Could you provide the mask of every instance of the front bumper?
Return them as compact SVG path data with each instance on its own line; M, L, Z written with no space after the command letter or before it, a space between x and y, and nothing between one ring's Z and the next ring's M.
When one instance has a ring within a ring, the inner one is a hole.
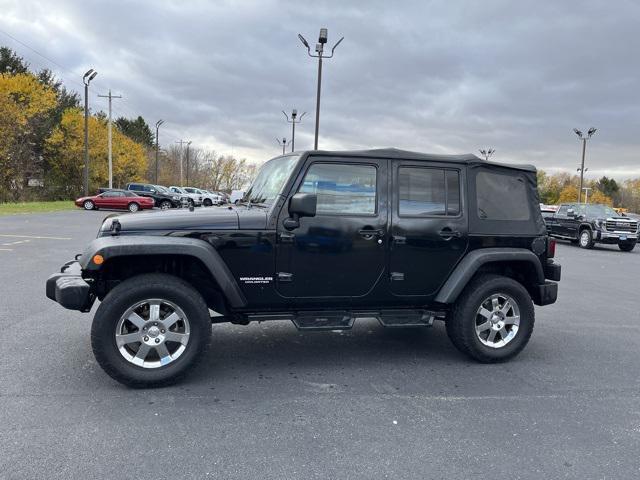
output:
M615 243L628 241L629 242L637 242L638 238L638 233L636 232L614 231L596 230L595 235L595 240L601 243L610 243L615 244Z
M78 261L71 261L64 265L59 273L54 274L49 277L46 282L46 294L48 298L55 301L65 308L72 310L78 310L84 312L89 312L96 297L91 292L91 287L81 276L82 270Z

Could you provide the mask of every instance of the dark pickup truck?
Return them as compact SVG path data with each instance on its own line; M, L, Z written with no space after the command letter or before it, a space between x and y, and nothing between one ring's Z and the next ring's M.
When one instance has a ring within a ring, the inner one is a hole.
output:
M290 153L265 162L243 199L235 206L106 217L95 240L78 256L46 281L47 296L67 308L88 312L96 299L101 302L93 321L91 340L97 361L114 379L131 386L168 385L190 371L209 343L212 322L246 323L282 320L292 321L299 330L350 329L358 318L375 318L385 327L430 327L435 320L445 321L448 337L460 351L482 363L504 361L517 355L528 342L534 328L534 307L556 302L561 267L553 261L556 241L549 238L540 211L535 168L527 165L510 165L488 162L471 155L430 155L391 149L360 151L313 151Z
M562 204L553 215L545 217L548 234L556 238L565 239L577 244L582 248L591 249L596 243L609 244L617 244L622 251L628 252L633 250L638 240L638 221L629 217L620 215L612 208L606 205L598 204Z

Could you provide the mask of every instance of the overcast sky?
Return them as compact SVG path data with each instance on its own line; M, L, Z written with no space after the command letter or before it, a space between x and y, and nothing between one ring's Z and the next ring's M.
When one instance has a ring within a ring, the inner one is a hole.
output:
M389 146L432 153L477 153L478 148L495 147L495 160L530 163L548 170L562 169L575 172L580 160L580 144L572 129L599 128L587 146L588 175L640 176L640 1L418 1L414 2L366 1L245 1L56 1L0 0L0 44L13 48L36 68L49 67L71 88L80 90L82 73L92 67L100 73L91 86L94 93L105 94L109 88L125 98L114 101L115 115L142 116L151 124L163 117L160 141L165 146L182 138L221 152L260 161L279 153L275 138L291 135L281 110L308 111L296 133L296 149L313 148L317 61L308 57L296 34L301 33L314 45L320 26L329 28L329 47L342 36L346 37L332 59L324 62L320 133L320 149L354 149ZM91 97L91 109L106 110L105 99ZM10 34L42 56L6 35Z

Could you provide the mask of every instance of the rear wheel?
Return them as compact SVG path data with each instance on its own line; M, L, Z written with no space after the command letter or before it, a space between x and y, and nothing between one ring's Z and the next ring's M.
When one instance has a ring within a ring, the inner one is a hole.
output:
M508 360L516 355L526 346L533 331L535 316L533 304L528 292L520 283L508 277L493 275L484 275L477 278L468 285L455 304L451 316L446 323L446 330L453 344L463 353L483 363L490 363Z
M213 205L213 203L210 198L209 200L208 198L204 200L203 203L204 206L209 207Z
M90 200L86 200L83 204L83 208L86 210L92 210L96 207L95 206L94 202Z
M139 210L139 206L137 203L133 202L128 205L128 210L131 212L136 212Z
M589 228L585 228L580 232L579 239L579 245L580 247L585 249L589 249L593 248L594 244L593 237L591 230Z
M620 242L618 245L621 251L629 252L633 250L636 244L636 242Z
M198 292L187 283L177 277L161 274L149 274L131 278L114 288L104 299L97 311L92 324L91 339L94 354L101 367L115 380L132 387L153 387L169 385L183 377L201 357L209 343L211 328L211 322L206 304Z

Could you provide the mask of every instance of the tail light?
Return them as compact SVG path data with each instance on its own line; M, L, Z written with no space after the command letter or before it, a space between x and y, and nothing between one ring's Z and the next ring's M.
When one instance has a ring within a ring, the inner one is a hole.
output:
M553 258L555 257L556 247L556 241L554 238L548 237L547 240L547 258Z

